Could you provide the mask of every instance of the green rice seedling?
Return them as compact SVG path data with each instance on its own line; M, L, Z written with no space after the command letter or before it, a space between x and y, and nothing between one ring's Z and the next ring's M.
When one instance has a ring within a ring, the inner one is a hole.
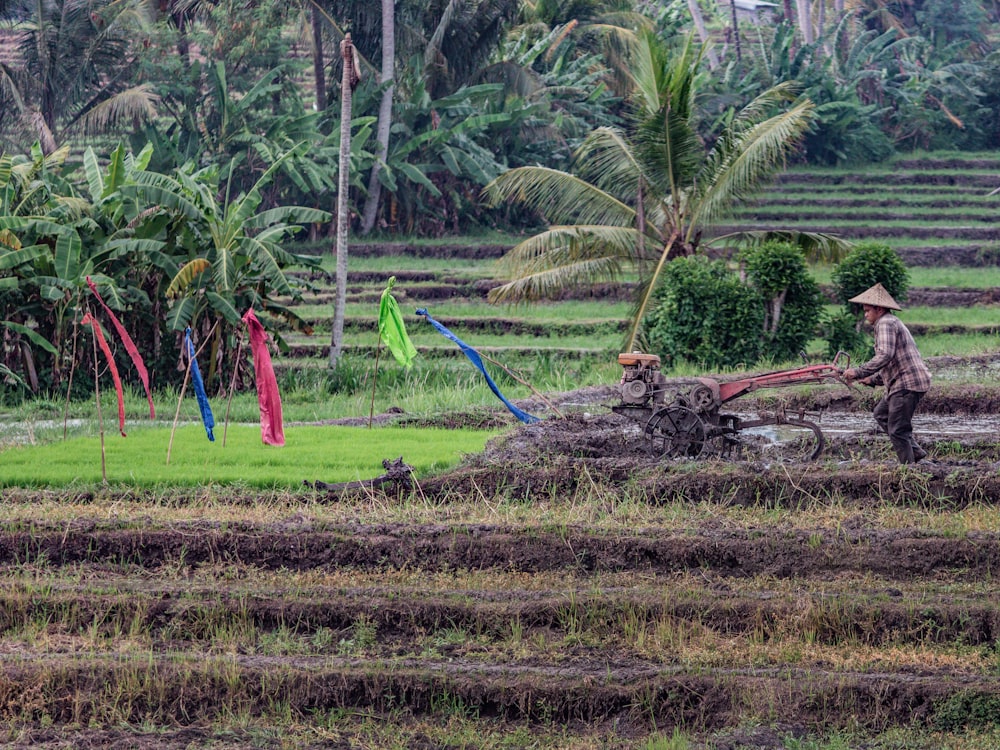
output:
M642 747L646 750L691 750L695 747L688 735L683 732L680 728L676 728L668 735L658 734L647 739Z
M346 656L355 655L361 655L367 650L374 646L377 641L377 624L366 614L361 614L353 624L350 638L342 638L339 644L338 653Z
M231 485L274 489L300 487L303 481L319 479L331 483L373 478L385 473L380 460L403 456L406 463L414 467L418 477L457 463L465 454L480 451L487 440L496 435L496 431L389 427L369 430L355 427L317 426L291 427L285 431L286 444L282 449L261 444L259 427L246 425L229 426L226 446L208 441L201 425L186 425L178 428L172 442L170 429L135 429L126 437L106 436L104 460L109 483L140 487ZM4 469L1 486L63 487L99 484L101 480L101 445L97 438L86 437L40 446L14 448L3 453Z

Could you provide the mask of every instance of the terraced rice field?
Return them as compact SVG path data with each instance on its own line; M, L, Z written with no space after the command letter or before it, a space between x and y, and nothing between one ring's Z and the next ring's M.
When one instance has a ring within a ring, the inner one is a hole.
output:
M61 491L6 490L0 509L0 744L9 747L198 747L595 748L982 749L1000 746L1000 601L992 578L1000 565L1000 398L997 330L979 330L980 354L958 357L946 351L949 332L929 329L962 308L996 305L991 285L913 288L906 312L923 345L944 342L928 359L936 380L915 421L929 461L899 469L869 418L874 394L833 384L758 392L731 405L742 417L783 409L819 420L828 446L818 461L804 462L787 436L767 430L741 436L742 449L727 459L709 452L697 460L651 457L640 425L609 411L618 395L613 369L604 384L546 394L565 416L557 419L537 397L519 399L520 406L548 418L534 425L516 425L498 408L510 431L452 471L425 479L409 493L388 488L335 492L248 493L236 487L148 493L129 488L71 487ZM349 337L359 354L375 345L374 306L389 273L421 353L444 367L467 367L456 348L411 314L422 306L478 348L528 366L544 355L571 372L578 356L610 359L617 352L626 297L613 287L580 290L579 299L497 314L482 301L493 280L481 265L504 248L358 244L350 280ZM319 352L299 337L283 367L322 364L329 278L319 274L303 314L316 320ZM985 261L989 243L963 235L950 265ZM896 245L912 262L927 258L908 234ZM457 412L440 419L459 426L467 415ZM686 388L691 378L671 377L670 388Z

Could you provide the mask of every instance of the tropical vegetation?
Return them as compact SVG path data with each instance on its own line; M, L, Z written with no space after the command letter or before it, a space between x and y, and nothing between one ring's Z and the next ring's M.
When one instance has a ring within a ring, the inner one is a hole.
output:
M944 4L931 0L896 7L786 3L756 22L722 6L636 0L383 0L380 4L347 0L256 1L41 0L0 3L0 369L10 393L47 393L90 368L88 347L81 347L76 327L85 312L89 277L150 359L167 365L176 359L173 337L189 326L212 346L205 353L211 380L226 375L240 336L239 316L253 305L280 343L281 331L304 326L292 307L304 281L289 270L313 263L289 245L295 237L331 244L333 209L342 196L353 235L420 236L498 229L532 233L506 261L511 281L493 294L494 300L529 299L586 279L639 280L628 343L637 344L670 261L706 250L708 232L776 172L791 163L847 164L876 161L911 148L994 149L1000 143L996 6L970 0ZM349 32L361 76L353 90L346 166L341 167L341 44ZM735 250L766 239L793 240L804 249L836 250L823 236L795 234L778 225L762 235L729 239Z

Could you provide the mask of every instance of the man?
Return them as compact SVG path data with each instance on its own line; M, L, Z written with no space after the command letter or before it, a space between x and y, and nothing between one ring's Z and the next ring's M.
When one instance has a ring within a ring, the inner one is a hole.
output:
M902 322L889 311L902 309L880 283L848 301L862 305L866 322L874 326L875 356L864 365L846 370L843 374L848 384L854 380L870 386L885 385L885 394L873 410L873 415L880 428L887 433L900 463L906 464L923 459L927 454L915 441L912 434L912 417L921 399L930 387L931 376L920 355L911 334Z

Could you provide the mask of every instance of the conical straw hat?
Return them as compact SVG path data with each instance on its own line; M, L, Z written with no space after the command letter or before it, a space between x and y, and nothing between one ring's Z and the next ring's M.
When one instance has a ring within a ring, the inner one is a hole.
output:
M901 308L885 288L879 283L876 284L864 292L848 300L849 302L864 305L865 304L893 310L901 310Z

